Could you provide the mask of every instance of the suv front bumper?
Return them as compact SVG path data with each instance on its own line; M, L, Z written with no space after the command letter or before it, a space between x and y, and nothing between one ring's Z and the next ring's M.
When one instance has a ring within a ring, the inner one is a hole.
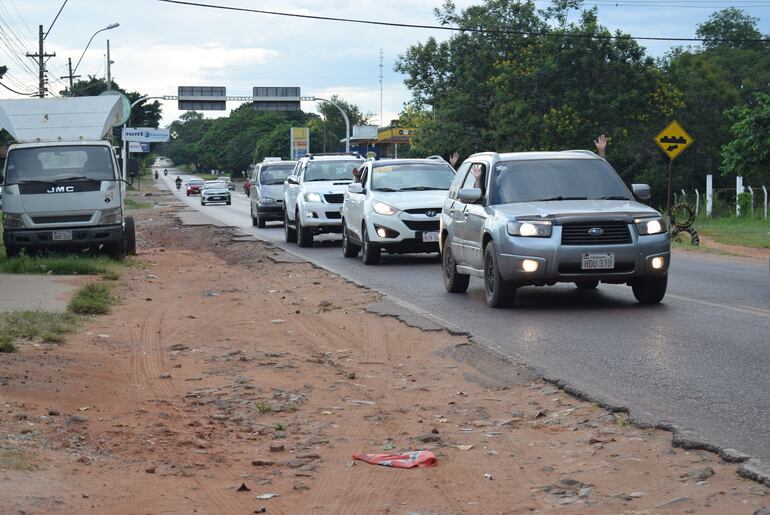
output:
M367 231L370 242L387 251L398 253L426 253L439 252L438 236L439 232L439 217L432 218L412 216L408 219L403 219L398 216L382 215L372 212L367 215ZM379 234L378 229L384 229L385 237ZM409 227L410 223L420 228L416 230Z

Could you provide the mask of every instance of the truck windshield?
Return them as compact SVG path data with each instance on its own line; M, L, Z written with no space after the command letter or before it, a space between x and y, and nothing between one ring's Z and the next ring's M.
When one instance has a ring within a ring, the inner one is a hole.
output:
M5 180L6 184L14 184L37 181L50 182L60 182L70 180L82 180L111 181L115 180L111 150L104 146L67 146L20 148L12 150L8 155Z

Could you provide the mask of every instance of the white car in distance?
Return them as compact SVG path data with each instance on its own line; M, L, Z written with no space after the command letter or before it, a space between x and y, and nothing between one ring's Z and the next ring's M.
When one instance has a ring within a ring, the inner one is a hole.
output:
M348 186L342 207L343 229L343 253L345 257L355 257L360 251L363 264L375 264L379 262L382 251L393 253L422 253L439 252L439 226L441 210L449 188L456 173L447 162L440 158L423 159L392 159L376 161L368 161L360 168L356 182Z

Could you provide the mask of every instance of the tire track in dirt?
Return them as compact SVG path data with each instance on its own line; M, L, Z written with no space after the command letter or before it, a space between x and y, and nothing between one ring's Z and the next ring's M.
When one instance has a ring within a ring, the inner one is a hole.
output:
M137 388L145 392L145 396L152 398L164 398L169 401L178 393L169 379L161 379L160 376L165 370L166 365L161 343L162 339L162 329L167 309L165 307L158 310L154 310L148 313L138 331L132 331L132 338L137 342L131 357L132 383Z

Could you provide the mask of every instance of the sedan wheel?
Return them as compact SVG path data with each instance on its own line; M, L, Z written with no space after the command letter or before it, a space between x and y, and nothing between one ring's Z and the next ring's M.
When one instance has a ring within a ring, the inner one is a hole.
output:
M514 285L502 278L498 264L498 260L494 243L490 242L485 249L484 254L484 280L485 298L488 305L495 308L508 307L515 301L516 289Z

